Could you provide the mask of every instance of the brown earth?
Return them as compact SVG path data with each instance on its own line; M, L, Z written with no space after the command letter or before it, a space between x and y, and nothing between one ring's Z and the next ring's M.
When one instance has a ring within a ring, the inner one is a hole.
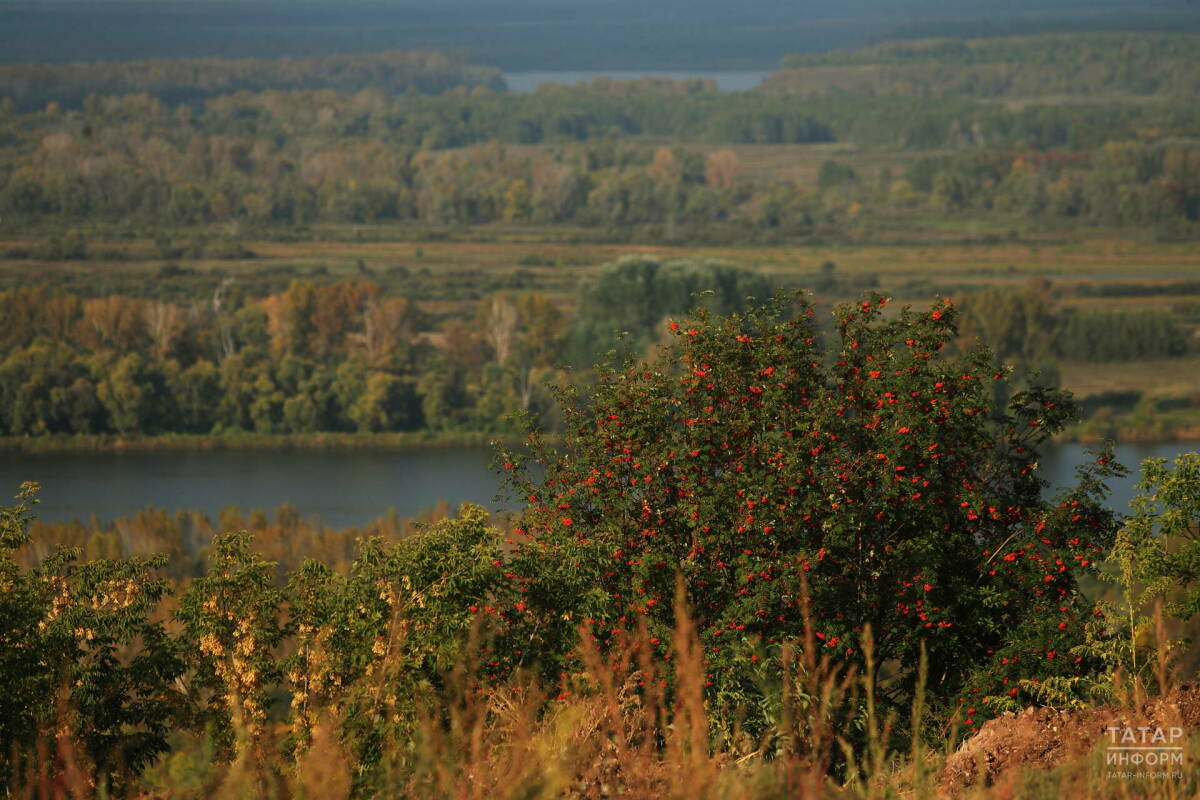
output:
M1189 732L1200 729L1200 685L1182 684L1165 695L1132 708L1105 707L1083 710L1058 710L1046 707L1031 707L1018 714L1009 713L988 722L947 760L939 783L943 796L955 797L964 789L979 783L989 785L1010 777L1010 773L1025 768L1051 768L1074 759L1085 757L1097 744L1110 739L1109 727L1154 728L1180 727Z

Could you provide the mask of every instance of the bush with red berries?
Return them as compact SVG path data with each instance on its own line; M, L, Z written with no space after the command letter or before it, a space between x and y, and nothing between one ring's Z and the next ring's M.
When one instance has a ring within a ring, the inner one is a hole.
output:
M1005 408L994 407L993 383L1006 375L984 350L948 357L942 348L955 337L955 308L944 299L927 310L887 310L887 297L872 296L836 310L836 340L823 344L812 308L801 298L785 298L746 314L669 322L674 341L653 361L603 369L594 394L585 400L565 394L566 434L555 450L531 433L529 451L502 456L514 486L527 503L519 521L521 539L505 565L508 605L495 611L505 629L491 663L497 671L537 662L552 676L570 676L580 629L603 645L638 627L669 662L677 577L700 632L713 709L745 712L762 701L762 683L783 648L803 640L806 615L822 654L862 669L864 630L873 631L880 698L895 709L906 709L915 692L922 647L927 654L928 700L939 717L974 727L1005 699L1020 701L1031 680L1086 674L1100 666L1070 653L1095 610L1078 590L1079 577L1095 570L1115 533L1115 517L1103 506L1103 478L1115 468L1105 453L1080 468L1078 487L1047 500L1038 467L1038 448L1074 417L1067 393L1034 387L1015 395Z

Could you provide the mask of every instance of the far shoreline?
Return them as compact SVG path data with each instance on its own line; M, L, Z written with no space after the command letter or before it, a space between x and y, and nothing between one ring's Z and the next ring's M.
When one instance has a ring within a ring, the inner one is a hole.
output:
M112 434L80 435L0 436L0 454L34 455L225 451L285 451L330 452L364 450L412 450L467 447L489 448L496 444L515 446L524 440L522 436L510 433L462 432L435 432L422 431L377 433L323 432L299 434L265 434L249 432L237 432L221 434L162 434L142 436L123 436Z
M512 433L415 431L378 433L333 432L270 434L239 432L216 434L161 434L141 436L124 436L113 434L21 436L0 436L0 454L23 455L151 453L160 452L257 451L351 452L358 450L414 450L448 448L493 448L497 446L520 447L525 440L524 436ZM1071 429L1052 439L1053 444L1097 445L1111 439L1115 444L1168 444L1200 441L1200 426L1182 426L1167 430L1126 429L1106 438L1090 430ZM556 437L547 435L546 440L554 442Z

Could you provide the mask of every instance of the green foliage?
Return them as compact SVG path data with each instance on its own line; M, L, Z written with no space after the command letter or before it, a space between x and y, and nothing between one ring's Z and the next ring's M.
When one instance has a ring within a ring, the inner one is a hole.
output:
M1149 458L1141 464L1141 479L1128 516L1124 519L1106 559L1109 568L1097 574L1103 582L1115 584L1120 594L1115 602L1102 603L1103 614L1093 621L1086 640L1074 651L1103 661L1107 669L1086 684L1092 696L1110 700L1131 692L1135 698L1152 689L1157 680L1160 689L1187 639L1167 639L1162 612L1187 621L1200 609L1200 454L1185 453L1170 464L1163 458Z
M1178 357L1186 354L1189 349L1188 337L1169 313L1153 310L1137 311L1075 311L1064 314L1056 348L1063 358L1084 361L1106 362Z
M114 434L124 436L170 433L206 434L251 431L259 434L447 430L505 431L505 415L515 408L537 410L552 418L551 402L541 387L559 356L564 324L561 313L542 295L526 294L514 299L502 294L479 304L481 311L498 303L511 311L511 319L499 325L482 312L474 325L450 324L441 349L418 335L418 327L427 324L425 316L404 298L386 296L377 284L344 282L321 286L296 279L285 290L261 299L217 290L211 303L186 304L116 295L91 299L37 289L0 292L0 312L15 323L0 335L0 434L27 436L62 434Z
M1154 459L1143 462L1142 476L1137 488L1150 494L1139 493L1132 504L1133 513L1124 526L1132 542L1153 544L1152 558L1146 559L1144 578L1148 579L1148 591L1168 596L1167 612L1188 620L1200 610L1200 456L1188 452L1169 464L1165 459Z
M1021 104L1015 108L958 96L934 97L921 77L881 88L874 70L837 67L854 85L816 97L806 83L792 91L788 75L776 76L763 91L724 93L697 81L599 81L570 87L548 86L532 94L456 90L439 95L335 90L229 91L266 69L311 76L318 59L275 64L236 61L199 94L219 93L199 108L134 93L98 98L68 115L40 111L14 115L0 144L0 218L22 225L54 225L38 242L10 247L12 259L126 258L127 248L90 247L80 232L58 227L96 219L157 225L155 252L162 258L244 259L253 256L230 233L324 222L402 222L426 227L497 222L513 225L578 224L617 238L727 240L810 234L823 210L808 194L811 187L827 193L833 206L855 173L850 165L828 160L813 187L781 174L751 176L706 169L697 143L764 145L838 141L861 147L949 151L954 154L916 160L907 180L936 210L996 213L1185 228L1200 216L1200 159L1191 140L1200 124L1200 110L1188 103L1109 102ZM388 64L393 55L335 58L338 85L374 75L382 85L405 82L409 67ZM149 73L220 72L219 62L188 66L163 63L133 68L135 84L155 84ZM410 67L476 82L451 60L413 53ZM655 169L648 146L669 137L679 170ZM861 179L856 200L893 211L888 185L869 192ZM182 243L161 229L204 225L222 235L192 234ZM27 76L11 81L36 94L49 90ZM984 64L1001 84L1011 63ZM65 81L98 80L111 64ZM1154 70L1138 61L1133 80ZM80 65L38 68L78 73Z
M823 190L857 180L857 175L853 168L848 165L832 160L826 160L822 164L818 174L818 187Z
M578 310L567 339L568 360L575 365L594 364L617 345L625 353L640 357L667 316L686 313L695 306L697 293L704 293L704 302L714 314L728 314L745 309L748 297L767 298L773 289L763 276L716 261L679 259L664 261L657 258L629 256L611 264L583 283L579 291ZM625 335L619 344L616 335Z
M1073 417L1073 405L1064 393L1037 388L1016 394L1006 407L996 407L991 383L1003 376L984 351L949 359L939 352L954 336L955 309L943 300L929 311L883 316L884 297L873 296L837 311L837 340L824 350L810 308L804 302L669 325L674 339L653 364L603 370L594 397L585 405L567 396L562 455L534 448L545 479L524 480L521 457L508 455L518 493L530 500L520 527L529 538L514 557L512 573L523 598L509 613L513 642L529 643L549 672L570 671L575 626L581 623L600 641L613 641L623 629L644 625L664 649L673 625L673 586L681 575L709 669L709 693L721 710L754 705L753 667L762 649L803 638L805 597L821 651L850 663L861 663L865 628L879 632L875 657L891 671L880 687L882 701L898 711L911 700L922 645L939 684L930 687L931 707L946 718L958 707L976 725L986 696L1019 694L1019 680L1088 674L1098 663L1068 658L1093 610L1076 586L1076 574L1093 573L1116 528L1102 501L1112 460L1101 457L1082 468L1080 486L1053 502L1042 499L1037 448Z
M503 86L496 69L467 65L446 53L413 51L393 51L382 53L282 59L162 59L150 61L48 64L12 64L0 69L0 94L21 110L41 110L52 101L62 106L94 112L105 106L110 96L137 95L151 115L163 109L162 104L200 103L204 98L242 91L252 91L325 88L351 93L370 87L400 94L410 89L434 94L461 86Z
M1195 55L1200 44L1200 36L1179 34L1107 33L1073 33L964 39L944 38L891 41L851 51L837 51L823 55L795 54L782 58L783 73L775 78L776 85L785 86L792 80L804 80L810 92L819 87L829 91L861 88L867 81L877 92L891 94L969 95L987 97L1013 96L1023 98L1049 95L1124 92L1143 95L1169 94L1200 82L1200 66ZM842 67L874 67L871 71L838 69Z
M264 736L272 689L282 677L275 651L289 630L280 617L285 595L275 587L275 567L250 549L252 538L244 532L223 534L213 541L209 572L198 579L180 596L177 616L195 649L188 648L197 686L212 690L207 703L209 712L222 721L220 731L242 733L248 738L238 747L255 747Z
M64 550L27 570L13 554L26 545L36 487L26 484L13 507L0 508L0 660L3 787L18 790L27 775L96 777L98 791L118 796L179 784L200 791L270 792L291 783L329 796L393 794L411 777L445 769L450 752L429 760L440 742L489 751L495 726L551 724L540 759L573 741L644 747L656 759L676 757L674 732L688 730L694 753L711 724L722 752L737 752L747 733L779 759L807 753L818 778L832 769L824 750L842 742L847 781L882 775L894 741L909 736L892 723L910 705L914 760L922 757L921 731L938 738L955 717L970 730L989 715L1031 702L1073 707L1113 699L1116 667L1145 669L1144 616L1128 630L1081 599L1075 576L1092 575L1115 526L1102 480L1120 471L1106 451L1079 468L1079 486L1050 502L1039 498L1036 445L1070 414L1059 394L1037 390L1018 396L1002 415L989 406L985 354L949 360L938 353L954 326L951 305L885 318L878 296L839 311L837 362L825 363L805 304L692 320L655 367L605 372L592 406L571 405L567 455L556 458L531 442L549 466L545 480L528 481L516 455L505 462L529 502L511 539L492 527L484 510L473 506L398 543L361 539L352 562L337 571L314 559L281 576L245 532L216 536L203 574L178 588L175 633L156 622L177 598L156 573L166 559L78 561ZM1196 611L1199 457L1192 453L1171 465L1147 461L1141 496L1109 555L1124 585L1167 596L1183 617ZM532 666L562 692L551 702L519 673ZM57 739L49 762L37 742ZM593 733L563 738L583 721Z
M1048 282L1037 282L1022 290L1015 291L996 288L989 288L967 296L962 303L961 346L972 347L978 344L986 346L1000 359L1009 363L1043 365L1052 360L1057 351L1056 344L1061 324L1055 312Z
M69 736L75 758L110 791L122 791L185 730L208 732L217 759L236 757L261 772L274 757L276 726L282 718L290 732L283 744L291 758L300 759L312 744L314 731L329 718L343 720L345 745L352 750L364 779L384 752L402 752L449 674L464 665L484 613L492 612L503 557L499 537L482 508L463 506L457 518L441 522L398 544L365 540L345 576L309 559L281 583L274 564L255 552L249 533L226 533L213 538L207 570L177 594L178 633L170 636L160 621L169 586L153 573L167 563L166 557L76 562L74 552L62 549L31 570L21 568L11 553L25 545L37 486L26 484L14 506L0 508L0 610L0 671L7 689L0 701L0 788L23 779L27 769L57 770L74 767L31 764L39 741ZM291 700L286 712L278 706L281 695Z
M1108 558L1115 569L1101 577L1121 587L1120 607L1109 605L1107 623L1114 633L1109 645L1108 658L1114 670L1123 670L1128 681L1144 686L1149 684L1148 676L1155 663L1154 651L1158 648L1177 649L1181 642L1150 642L1160 622L1148 614L1150 604L1165 602L1165 612L1184 620L1192 618L1200 608L1200 455L1188 452L1169 464L1165 459L1148 459L1143 462L1139 490L1131 505L1131 514L1124 520Z
M61 549L32 571L20 568L11 553L29 540L26 531L38 487L25 483L15 505L0 512L0 614L0 672L6 684L0 703L0 786L8 786L30 766L22 759L32 757L36 739L50 737L57 727L65 730L82 744L100 782L109 789L119 789L168 748L168 736L180 721L181 701L173 686L184 670L179 647L153 615L166 592L167 584L153 573L166 562L161 558L77 562L75 553Z
M294 742L303 748L322 715L330 713L343 720L345 741L365 770L377 762L382 752L404 749L420 716L431 712L430 703L444 685L445 678L465 663L472 630L478 627L479 610L487 605L500 573L498 533L489 526L485 510L465 505L456 518L423 530L411 539L389 547L376 539L363 542L346 578L335 574L318 562L308 561L292 577L288 587L291 612L297 626L296 649L286 668L292 698Z
M960 306L961 313L960 338L954 344L959 350L984 345L999 359L1010 366L1010 370L994 387L995 402L1002 404L1017 389L1033 382L1050 385L1058 384L1056 360L1059 351L1056 346L1060 338L1061 322L1052 303L1049 283L1033 282L1027 289L1017 291L995 288L988 288L965 297Z
M1190 351L1188 336L1171 313L1158 310L1095 310L1064 307L1055 301L1061 293L1047 281L1038 280L1021 290L990 288L965 296L961 305L963 316L959 348L983 343L1004 360L1014 366L1014 383L1039 374L1043 382L1056 380L1058 360L1110 362L1183 357Z
M270 739L270 719L285 716L290 730L284 746L295 759L303 756L323 719L342 719L345 741L365 775L385 751L393 752L412 736L413 728L448 675L463 663L470 634L497 583L501 555L498 538L483 509L464 505L457 517L422 530L405 541L390 545L377 538L362 540L346 574L338 574L321 562L306 560L287 579L282 589L274 565L252 551L251 537L245 533L220 535L213 541L209 569L180 596L177 617L183 623L192 673L194 699L218 725L217 732L237 732L241 740L216 739L241 751L263 755ZM281 712L276 704L282 690L290 699L288 712Z

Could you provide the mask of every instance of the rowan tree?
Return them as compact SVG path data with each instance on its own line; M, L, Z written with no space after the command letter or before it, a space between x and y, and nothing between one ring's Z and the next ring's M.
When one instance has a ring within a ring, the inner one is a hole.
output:
M885 313L887 298L873 295L836 310L836 338L823 347L812 308L804 299L782 300L744 314L669 322L674 339L655 362L603 368L594 395L587 400L563 394L565 436L556 452L532 433L529 451L502 455L516 489L527 502L517 529L523 537L507 568L513 602L502 614L509 631L508 665L527 663L535 652L549 673L570 673L578 625L604 643L641 624L665 658L669 658L676 576L680 576L706 652L710 698L720 710L755 704L763 664L805 635L802 597L808 596L813 635L825 654L861 668L864 629L873 629L881 699L901 709L912 700L922 645L927 649L931 702L946 718L958 710L966 727L978 725L986 710L981 698L1018 696L1017 680L1093 669L1084 658L1067 656L1094 608L1078 591L1077 577L1092 570L1113 536L1113 516L1101 503L1112 458L1102 454L1081 468L1079 486L1054 500L1044 499L1037 450L1074 415L1074 406L1064 392L1035 388L1014 396L1006 408L993 407L992 383L1006 374L983 349L952 358L942 350L955 335L955 308L945 299L926 310Z

